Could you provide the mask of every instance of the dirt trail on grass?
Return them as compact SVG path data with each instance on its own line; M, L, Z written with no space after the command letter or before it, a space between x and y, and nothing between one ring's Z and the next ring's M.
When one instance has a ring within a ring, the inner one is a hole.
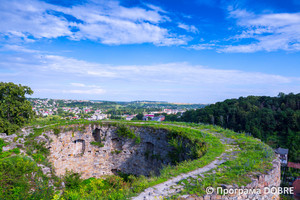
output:
M184 186L178 184L180 181L185 179L192 178L194 179L203 176L204 173L216 168L223 163L230 159L234 159L235 158L229 155L234 155L233 151L237 149L234 140L229 138L225 138L222 134L218 133L212 133L215 134L220 140L220 141L228 147L226 151L209 164L203 167L197 169L193 171L186 173L180 175L170 179L169 180L154 186L146 189L141 193L137 196L132 198L132 200L160 200L169 197L178 193L182 190ZM198 130L200 129L195 129Z

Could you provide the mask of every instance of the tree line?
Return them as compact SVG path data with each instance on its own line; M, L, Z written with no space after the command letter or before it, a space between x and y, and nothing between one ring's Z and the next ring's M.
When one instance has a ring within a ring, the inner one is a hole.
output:
M255 96L241 97L238 99L230 99L207 106L204 109L190 110L184 113L180 120L185 122L206 123L222 126L224 128L232 129L237 132L243 132L250 133L255 137L260 139L269 145L274 148L280 147L289 149L289 161L300 162L300 94L295 94L291 93L289 94L279 93L278 97L260 96Z

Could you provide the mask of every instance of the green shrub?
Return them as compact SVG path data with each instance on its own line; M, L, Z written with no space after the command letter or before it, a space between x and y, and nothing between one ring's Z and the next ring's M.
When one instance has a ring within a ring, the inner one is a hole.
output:
M53 132L55 135L59 135L61 130L59 128L55 128L54 127Z
M53 188L48 186L48 180L42 173L39 167L37 167L36 163L27 157L19 156L7 157L9 158L0 159L0 199L16 200L21 199L51 199L53 192Z
M135 140L136 145L137 144L140 144L141 142L141 137L137 136Z
M78 126L78 131L82 132L85 131L86 127L86 125L80 125L82 126Z
M7 151L3 151L2 153L2 146L0 149L1 150L0 153L0 159L3 158L5 158L11 156L13 154L20 154L20 149L19 148L15 148Z
M136 136L133 130L132 130L127 126L123 124L119 124L117 129L117 133L119 137L129 138L132 139L136 138Z
M45 157L41 154L32 154L33 159L38 163L40 163L44 161L45 161Z
M13 142L16 142L18 139L18 137L15 137L13 140Z
M173 149L173 150L168 153L169 158L170 157L172 164L175 164L183 160L184 160L185 150L185 146L182 140L180 139L175 138L171 138L169 141L169 145L174 148Z
M149 184L149 180L144 176L135 177L133 176L129 176L131 183L132 181L131 187L132 185L132 191L135 193L139 192L146 188Z
M94 141L90 142L91 145L94 145L100 147L104 147L104 144L100 142Z
M65 199L72 200L86 199L86 200L90 199L113 200L120 200L125 199L128 194L130 183L124 181L124 179L118 176L108 176L104 178L106 179L99 179L91 178L81 182L79 186L73 189L67 187L63 194L63 198Z
M1 138L0 139L0 154L2 152L2 148L7 145L9 144L7 143Z
M118 154L122 152L121 150L115 150L110 152L113 154Z
M20 153L20 149L19 148L16 148L12 149L12 152L16 154L19 154Z
M200 140L196 140L189 145L190 151L189 155L190 155L192 159L196 159L201 157L206 153L207 149L207 144L204 142L198 141Z
M71 171L66 171L66 173L64 177L64 180L66 189L77 189L79 188L81 183L82 183L82 179L80 179L80 175L81 176L79 173L75 173Z
M33 129L34 133L35 134L30 133L31 136L38 136L42 134L44 130L43 128L35 128Z
M36 137L35 134L30 134L26 137L25 141L26 140L24 144L25 144L26 151L28 155L32 156L35 161L39 163L48 164L46 161L46 157L50 154L50 150L45 147L45 141L41 142L36 141L35 138ZM36 153L33 153L34 152Z

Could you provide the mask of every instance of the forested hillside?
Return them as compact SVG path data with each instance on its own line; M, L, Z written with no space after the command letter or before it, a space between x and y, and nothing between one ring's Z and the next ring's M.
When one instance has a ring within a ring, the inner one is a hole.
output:
M225 128L233 129L235 131L251 133L255 137L259 138L274 148L278 146L289 149L289 161L300 162L300 94L288 94L280 93L277 97L259 96L249 96L245 98L241 97L238 99L229 99L206 107L202 109L192 110L185 112L181 119L182 121L191 122L199 122L212 124L221 126Z

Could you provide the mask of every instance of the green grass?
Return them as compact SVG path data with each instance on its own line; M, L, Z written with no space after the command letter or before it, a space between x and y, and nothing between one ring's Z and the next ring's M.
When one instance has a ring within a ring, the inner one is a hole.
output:
M7 143L1 138L0 139L0 153L2 153L2 148L7 145L9 144Z
M198 179L183 180L185 187L181 194L205 195L205 188L210 186L215 188L223 184L230 184L228 185L236 184L239 186L246 185L251 182L250 174L263 174L272 168L271 163L275 156L273 150L267 145L255 138L247 136L243 133L239 134L234 132L230 130L225 130L219 127L214 126L202 125L193 126L202 129L209 129L206 131L212 132L216 132L221 133L228 138L235 139L236 144L238 145L241 150L236 154L236 158L228 161L224 163L214 170L217 172L213 173L206 173L205 178L199 177L202 181L198 181Z
M99 142L94 141L90 142L90 144L96 146L100 147L104 147L104 144L100 142Z
M6 143L1 137L0 139L0 159L12 156L13 155L15 155L20 154L20 150L19 148L15 148L7 151L3 151L2 147L3 148L5 146L9 145L9 143Z
M135 139L135 143L137 144L141 143L141 138L135 134L134 130L131 130L131 128L123 123L119 123L118 125L117 123L117 131L116 131L118 136L121 137L126 138Z
M110 152L113 154L119 154L123 151L119 150L115 150Z

